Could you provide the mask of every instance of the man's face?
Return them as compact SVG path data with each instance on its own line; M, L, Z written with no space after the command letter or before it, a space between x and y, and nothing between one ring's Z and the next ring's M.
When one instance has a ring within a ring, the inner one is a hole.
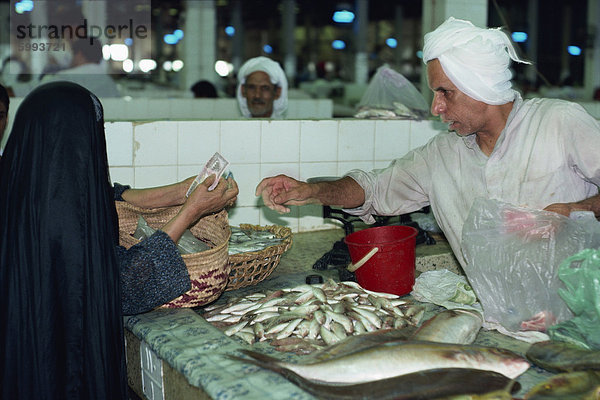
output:
M256 71L247 76L245 82L242 86L242 95L247 101L248 108L253 118L267 118L271 116L273 111L273 102L281 96L281 88L274 85L270 82L269 74L261 71Z
M8 119L8 114L6 106L3 102L0 102L0 143L2 139L5 131Z
M473 99L458 89L451 81L444 72L442 67L438 59L433 59L427 63L427 71L429 86L434 93L431 109L432 114L440 117L443 122L449 124L448 130L454 131L459 135L464 136L484 130L486 123L485 115L489 105Z

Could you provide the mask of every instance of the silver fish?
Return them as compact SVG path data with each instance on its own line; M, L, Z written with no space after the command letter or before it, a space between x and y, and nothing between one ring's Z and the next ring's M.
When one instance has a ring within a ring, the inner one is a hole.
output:
M415 332L410 340L415 340L462 344L470 344L474 342L483 322L481 315L477 312L468 310L456 309L458 310L444 310L423 323Z
M248 324L248 321L246 320L244 321L243 321L230 327L224 331L225 335L230 336L231 336L242 329L243 328Z
M302 318L297 318L297 319L290 321L286 327L280 332L276 335L276 339L282 339L290 336L296 328L303 320Z
M353 384L381 380L420 371L441 368L469 368L497 372L510 378L516 378L529 368L529 363L522 357L508 350L481 346L412 341L410 342L395 342L383 343L345 356L310 364L305 364L285 362L263 354L248 350L239 350L256 360L290 370L303 377L314 381L343 384Z
M253 344L255 341L255 335L252 333L244 331L239 331L234 333L235 336L239 337L243 340L249 344Z
M321 337L325 342L328 346L329 345L336 343L340 341L340 338L324 326L322 324L320 327L320 333Z

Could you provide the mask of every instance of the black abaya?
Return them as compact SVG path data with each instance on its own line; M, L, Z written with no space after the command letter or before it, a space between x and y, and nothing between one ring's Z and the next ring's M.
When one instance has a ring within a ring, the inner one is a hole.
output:
M109 177L101 105L91 93L78 85L61 82L42 86L31 93L20 105L0 166L0 333L0 391L3 399L125 399L127 394L120 292L119 269L115 247L118 242L116 214Z

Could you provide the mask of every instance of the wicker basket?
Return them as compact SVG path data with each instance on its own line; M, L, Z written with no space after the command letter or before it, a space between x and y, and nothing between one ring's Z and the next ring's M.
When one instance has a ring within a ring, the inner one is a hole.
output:
M289 249L292 243L292 233L290 228L275 225L269 226L259 226L247 224L240 224L241 229L249 231L255 230L262 231L269 231L273 233L278 237L285 239L279 244L270 246L261 251L247 252L235 254L229 256L229 265L230 267L229 282L225 291L233 290L248 286L257 284L267 278L274 270L279 263L282 254Z
M179 297L161 306L165 308L197 307L211 302L217 299L226 288L230 269L228 262L228 243L231 232L229 226L227 212L224 210L218 213L201 218L190 230L196 237L209 245L211 249L198 253L182 255L191 279L191 290ZM120 244L128 248L140 242L132 236L137 227L139 215L143 216L150 227L157 229L161 227L178 213L179 207L171 207L148 209L133 206L126 202L116 201L116 206L119 219L119 234Z

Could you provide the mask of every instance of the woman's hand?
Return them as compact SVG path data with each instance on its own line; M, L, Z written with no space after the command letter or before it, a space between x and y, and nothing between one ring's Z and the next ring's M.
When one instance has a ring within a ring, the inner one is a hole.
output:
M218 184L212 191L208 191L208 189L214 181L215 177L211 176L197 186L187 199L176 216L161 229L168 234L174 242L178 241L183 233L194 223L199 219L207 215L218 212L227 207L232 206L235 202L239 192L237 184L233 178L225 179L221 177Z
M226 179L220 178L218 185L211 191L207 191L214 181L214 175L208 177L200 184L196 188L190 195L184 204L182 208L189 208L192 212L195 218L192 222L203 216L221 211L224 207L231 207L235 202L239 192L237 184L233 178Z

